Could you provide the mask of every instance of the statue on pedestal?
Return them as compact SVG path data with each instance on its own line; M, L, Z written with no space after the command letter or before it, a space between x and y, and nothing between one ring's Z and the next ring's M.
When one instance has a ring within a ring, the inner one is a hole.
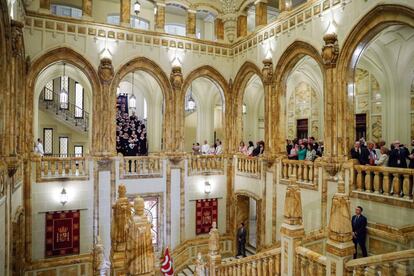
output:
M216 265L221 263L220 246L220 240L219 231L216 227L216 223L215 220L212 224L212 227L209 234L209 241L208 245L209 249L208 257L210 265Z
M135 212L134 215L127 225L127 237L125 254L126 260L125 265L125 269L128 275L154 275L154 249L152 244L151 225L148 220L148 219L144 214L144 200L138 196L134 201L134 208Z
M126 227L131 217L131 205L128 200L126 196L126 190L125 185L121 184L118 189L118 198L115 203L112 207L113 213L113 219L111 231L111 235L112 247L113 251L118 252L124 252L127 232L126 231Z
M195 268L195 275L198 276L206 276L205 267L205 263L203 259L202 260L202 256L201 252L198 252L197 258L195 262L196 267Z

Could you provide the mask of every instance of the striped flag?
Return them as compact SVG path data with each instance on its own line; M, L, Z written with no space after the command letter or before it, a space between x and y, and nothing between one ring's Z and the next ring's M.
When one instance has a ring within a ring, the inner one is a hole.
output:
M168 248L166 248L165 251L164 256L161 263L161 272L162 272L164 276L171 276L174 274L173 271L173 262L170 256Z

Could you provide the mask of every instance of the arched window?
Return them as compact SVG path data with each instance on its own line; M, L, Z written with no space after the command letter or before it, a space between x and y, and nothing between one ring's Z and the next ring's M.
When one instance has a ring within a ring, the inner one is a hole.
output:
M59 96L60 108L63 109L68 109L69 107L68 101L69 99L68 90L69 92L69 80L68 76L65 76L65 75L60 78L61 82L61 88Z

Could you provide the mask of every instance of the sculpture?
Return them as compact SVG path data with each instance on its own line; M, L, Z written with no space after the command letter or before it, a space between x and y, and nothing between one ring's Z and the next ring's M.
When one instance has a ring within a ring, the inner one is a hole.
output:
M103 269L104 261L104 249L101 241L100 236L98 236L93 248L93 267L94 275L101 275L101 270Z
M221 263L220 246L220 242L219 231L216 227L216 223L215 220L212 224L212 227L209 234L209 241L208 245L209 251L208 257L209 265L212 266L217 265Z
M126 188L122 183L118 188L118 198L115 203L112 207L113 213L113 221L112 225L111 234L112 247L114 251L125 251L126 234L127 236L126 228L129 221L131 217L131 206L126 195Z
M202 258L201 252L198 252L196 261L195 275L198 276L204 276L206 275L205 270L205 263L203 259Z
M125 267L126 272L130 275L154 275L154 251L152 243L151 229L151 225L148 220L148 219L144 214L144 200L139 196L134 199L134 206L135 214L129 222L127 228L127 237L125 255L126 258Z

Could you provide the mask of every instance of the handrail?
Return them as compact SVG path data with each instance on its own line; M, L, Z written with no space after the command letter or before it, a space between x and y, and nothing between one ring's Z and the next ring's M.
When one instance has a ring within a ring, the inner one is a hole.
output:
M320 168L319 162L303 160L292 160L285 158L281 160L281 179L285 181L295 177L297 182L301 184L313 185L317 187L319 175L319 166Z
M410 259L414 259L414 249L408 249L410 250L405 250L396 252L388 253L361 258L348 261L345 265L345 266L347 270L351 270L362 266L366 267L367 266L371 266L378 265L386 263L395 262L405 261Z
M132 178L151 177L155 178L158 177L162 177L163 167L163 162L162 157L158 156L149 156L126 156L122 157L120 164L119 162L120 174L120 179Z
M327 257L309 249L301 246L296 247L297 269L303 275L325 275L327 269L328 261Z
M190 155L188 158L189 165L188 166L188 174L190 175L194 175L207 173L212 172L210 173L215 173L217 172L221 174L224 173L224 163L225 159L223 155Z
M37 182L57 180L64 178L69 178L82 179L87 178L89 174L88 165L88 159L85 157L51 157L43 156L37 160L36 165L36 176Z
M241 154L236 154L236 169L237 173L244 175L253 176L251 177L260 178L261 176L261 166L262 162L261 161L261 157L254 157L248 156Z
M74 104L68 99L67 104L67 108L62 108L61 104L59 100L60 96L59 94L45 87L44 86L43 94L40 100L43 105L44 105L46 109L51 109L58 115L62 115L66 121L70 121L76 126L81 126L86 132L89 127L89 120L90 114L82 108L79 107ZM51 100L47 100L46 93L52 93L53 96ZM77 116L78 112L83 116Z

